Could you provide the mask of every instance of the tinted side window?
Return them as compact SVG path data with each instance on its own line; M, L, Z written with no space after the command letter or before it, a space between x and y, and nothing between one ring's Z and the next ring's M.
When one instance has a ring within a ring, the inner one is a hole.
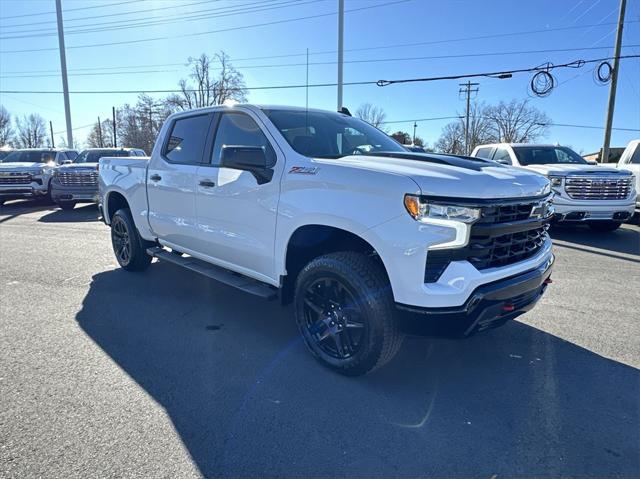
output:
M640 145L637 145L634 153L629 162L631 164L640 164Z
M202 162L203 152L207 138L210 124L210 118L207 114L177 119L174 123L168 141L165 146L163 154L167 160L174 163L187 164L198 164Z
M217 131L212 154L211 163L214 165L219 165L223 146L244 146L263 147L267 152L267 154L273 154L268 140L262 131L254 120L246 114L238 113L225 113L221 116Z
M475 155L476 157L481 158L488 159L492 156L491 155L493 148L489 147L484 147L486 148L479 148Z
M509 153L506 149L501 148L497 149L492 160L500 162L504 164L512 164L512 162Z

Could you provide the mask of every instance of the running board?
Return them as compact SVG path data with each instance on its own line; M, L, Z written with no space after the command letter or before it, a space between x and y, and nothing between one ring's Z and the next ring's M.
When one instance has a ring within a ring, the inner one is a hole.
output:
M153 247L146 250L149 255L185 268L203 275L227 285L257 296L270 300L277 298L278 292L276 288L238 273L233 272L223 268L192 257L184 257L168 251L161 247Z

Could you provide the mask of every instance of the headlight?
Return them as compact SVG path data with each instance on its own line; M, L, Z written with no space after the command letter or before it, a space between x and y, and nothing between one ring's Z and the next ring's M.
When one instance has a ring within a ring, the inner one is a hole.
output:
M404 205L409 214L417 221L429 222L429 220L452 221L464 223L472 223L479 219L481 214L480 209L432 202L426 200L419 196L407 194L404 198Z
M558 187L562 186L563 178L564 177L556 176L549 176L549 179L551 183L552 187Z

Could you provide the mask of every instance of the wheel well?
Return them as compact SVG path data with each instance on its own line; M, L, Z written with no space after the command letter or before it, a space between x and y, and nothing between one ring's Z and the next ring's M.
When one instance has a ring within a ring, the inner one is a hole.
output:
M310 261L319 256L330 253L341 251L359 252L371 257L379 262L386 274L386 270L375 249L366 241L360 237L348 231L333 227L322 225L307 225L297 229L290 238L287 246L286 263L287 276L283 276L281 296L282 304L289 304L293 299L296 278L300 272Z
M113 192L109 194L107 202L107 211L109 218L110 223L115 212L122 208L129 208L128 202L125 197L121 194L117 192Z

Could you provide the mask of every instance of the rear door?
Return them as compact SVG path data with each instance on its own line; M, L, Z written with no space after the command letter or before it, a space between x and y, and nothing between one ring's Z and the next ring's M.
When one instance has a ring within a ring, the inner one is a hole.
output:
M196 191L196 204L199 240L198 250L217 263L260 279L274 278L274 248L277 208L281 175L284 159L270 136L257 117L247 112L234 111L220 113L216 119L216 132L208 164L198 168ZM251 172L220 167L221 152L224 145L262 147L268 155L275 155L276 161L272 180L260 184Z
M149 224L162 243L172 247L193 249L196 243L195 239L197 235L195 201L197 172L202 162L210 138L212 114L200 114L177 117L169 127L160 155L152 158L147 174L147 189L149 209Z

